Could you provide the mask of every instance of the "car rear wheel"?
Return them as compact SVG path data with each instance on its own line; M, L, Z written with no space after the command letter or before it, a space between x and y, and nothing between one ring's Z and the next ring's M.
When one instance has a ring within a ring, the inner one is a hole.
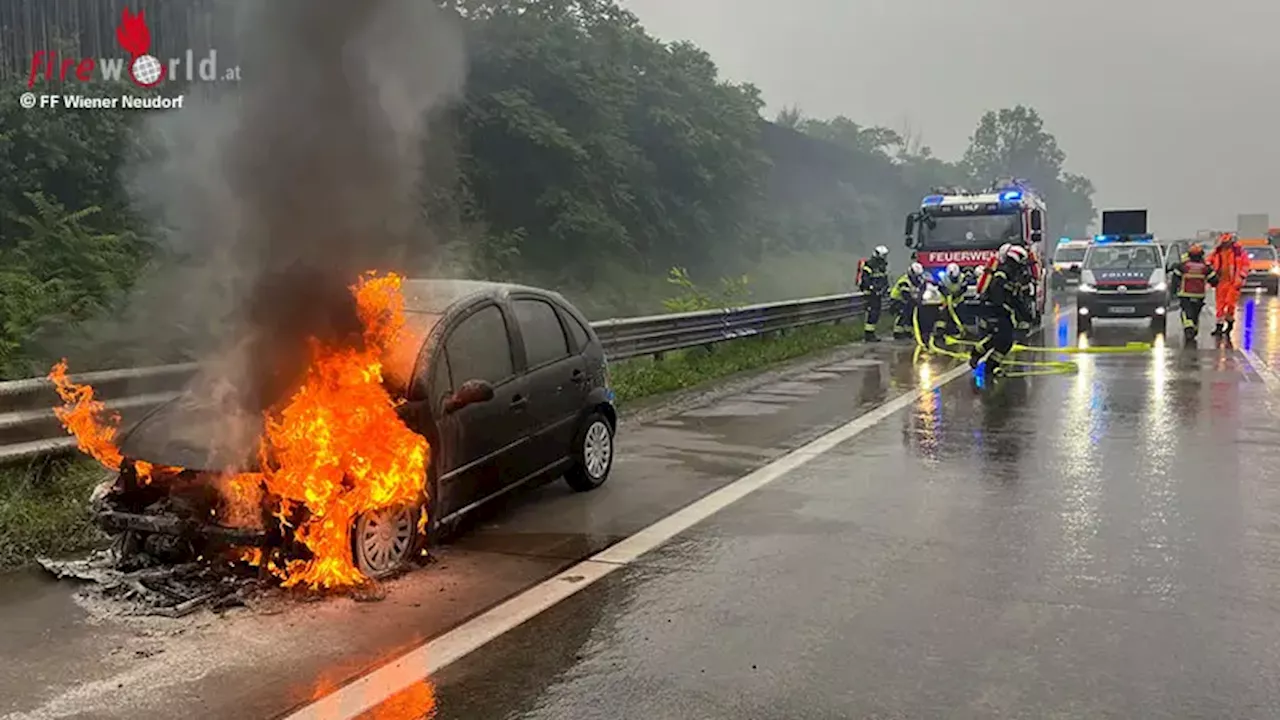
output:
M573 465L565 475L566 482L573 490L581 492L588 491L598 487L606 481L612 466L614 455L613 449L614 429L607 418L599 412L592 412L583 421L576 436L573 451Z
M375 580L387 578L404 568L415 552L419 543L418 523L420 510L419 505L399 506L361 513L356 519L352 537L353 553L356 566L364 575Z

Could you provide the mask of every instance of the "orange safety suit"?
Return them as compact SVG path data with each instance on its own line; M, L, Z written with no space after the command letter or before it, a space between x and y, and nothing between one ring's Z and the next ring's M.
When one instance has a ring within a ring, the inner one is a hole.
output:
M1240 296L1240 291L1249 273L1251 262L1245 250L1229 236L1223 236L1223 240L1212 251L1208 260L1218 280L1216 288L1216 317L1219 324L1230 321L1234 322L1235 308Z

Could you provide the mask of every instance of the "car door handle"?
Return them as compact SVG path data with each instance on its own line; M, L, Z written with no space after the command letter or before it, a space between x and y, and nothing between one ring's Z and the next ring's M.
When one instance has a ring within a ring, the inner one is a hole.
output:
M527 406L528 400L523 396L517 395L511 400L510 407L513 409L519 410L524 408Z

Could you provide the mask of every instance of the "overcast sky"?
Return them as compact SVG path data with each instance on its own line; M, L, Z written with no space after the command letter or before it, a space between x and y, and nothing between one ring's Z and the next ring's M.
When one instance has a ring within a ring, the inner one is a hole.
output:
M1020 3L990 0L621 0L654 35L666 40L689 39L709 52L727 78L752 82L762 90L770 117L782 106L797 105L810 116L846 115L859 123L901 128L908 120L940 157L959 158L982 111L1022 103L1037 109L1067 155L1067 170L1088 175L1099 188L1094 202L1102 208L1147 207L1152 230L1167 237L1209 227L1234 229L1236 213L1269 212L1274 227L1280 218L1280 0L1025 0Z

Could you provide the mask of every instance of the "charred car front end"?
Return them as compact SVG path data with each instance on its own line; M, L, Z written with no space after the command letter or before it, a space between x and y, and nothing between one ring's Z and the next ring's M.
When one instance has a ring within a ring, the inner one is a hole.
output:
M574 490L591 490L604 482L611 470L617 418L602 344L584 315L557 294L524 286L464 281L409 280L404 283L406 321L401 342L383 359L383 385L399 404L395 410L407 429L425 439L430 449L418 503L360 511L350 526L351 560L363 575L377 579L400 571L431 539L445 536L467 513L517 488L562 475ZM210 399L235 395L196 383L186 393L145 415L120 439L121 470L94 494L96 524L118 537L124 554L170 563L225 557L278 567L293 560L310 560L308 545L291 534L308 523L306 506L274 496L262 464L275 462L260 444L266 428L264 415L234 411L238 403Z

